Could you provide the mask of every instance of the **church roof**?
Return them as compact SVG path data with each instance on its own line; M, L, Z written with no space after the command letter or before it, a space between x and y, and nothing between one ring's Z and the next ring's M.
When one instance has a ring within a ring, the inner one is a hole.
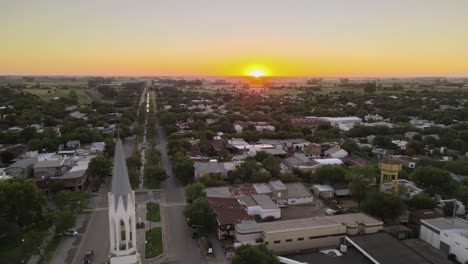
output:
M112 183L111 192L115 197L116 205L118 204L119 197L122 196L125 208L127 201L126 196L131 193L132 189L130 183L124 152L121 139L116 141L114 158Z

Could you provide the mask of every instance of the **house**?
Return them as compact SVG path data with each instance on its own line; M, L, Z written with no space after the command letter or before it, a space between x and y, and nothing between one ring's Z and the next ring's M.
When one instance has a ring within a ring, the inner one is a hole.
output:
M85 185L88 181L88 175L87 171L88 167L87 165L78 165L73 167L62 175L57 177L51 177L51 179L58 180L62 180L62 181L66 190L84 190Z
M329 149L324 152L325 157L338 158L343 158L347 156L348 156L348 152L340 147L339 145L335 145L335 146Z
M239 223L243 220L248 220L253 218L246 213L246 212L235 198L214 198L212 197L208 199L215 213L218 226L217 231L218 239L222 240L230 237L234 237L235 231L235 225Z
M315 196L319 197L319 196L325 199L330 199L334 197L334 189L332 186L326 185L319 185L317 184L312 186L312 190Z
M272 198L276 203L277 204L281 206L285 206L287 203L288 191L285 184L281 181L280 180L276 180L274 181L270 181L268 184L271 190L271 196Z
M272 195L272 191L269 185L270 184L262 183L257 183L253 185L257 194L264 194L270 196Z
M320 157L322 153L322 149L320 144L314 143L310 143L312 144L305 145L303 149L304 153L307 155L314 157Z
M211 139L213 140L209 140L208 142L210 149L214 151L218 151L223 150L225 146L224 145L224 141L220 139Z
M80 146L80 141L78 140L70 140L66 142L66 148L69 149L78 149Z
M251 145L242 139L238 139L234 138L229 140L228 141L228 145L232 148L239 150L246 150L250 148L251 146Z
M383 117L378 114L369 114L364 117L364 118L366 122L371 121L379 121L383 120Z
M10 163L11 160L16 158L26 152L28 148L26 145L22 144L0 144L0 162L6 163Z
M275 127L266 122L254 122L253 124L258 132L267 131L275 131Z
M323 159L314 159L315 163L316 162L320 165L342 165L343 163L340 159L336 158L325 158Z
M289 183L283 184L286 186L287 192L287 204L290 205L294 205L309 204L313 202L314 201L313 196L309 191L304 185L304 184L298 182L296 183Z
M404 140L392 140L393 145L394 144L401 149L404 150L406 149L408 142Z
M288 153L284 150L282 145L266 145L262 144L260 145L256 144L258 145L252 145L250 146L247 154L251 156L255 156L257 153L258 152L264 152L271 155L279 157L285 157L287 154Z
M80 111L77 111L73 112L69 114L70 116L78 119L82 119L87 120L87 114L79 112Z
M195 179L196 179L212 174L216 174L220 176L221 177L227 177L228 172L236 170L236 168L238 164L233 162L223 162L212 161L208 162L194 162L194 175Z
M312 160L304 154L302 153L294 153L294 155L283 160L284 165L290 169L295 169L293 168L299 169L303 171L310 171L314 170L319 167L319 163L313 160Z
M217 198L234 198L234 197L230 191L229 187L225 186L220 186L222 187L210 187L205 189L205 194L207 198L212 198L210 197Z
M34 173L34 177L38 180L51 177L57 177L61 176L72 167L73 161L72 159L60 158L56 158L58 159L46 160L38 160L35 164L33 168Z
M254 195L246 196L239 198L240 202L245 206L247 210L247 214L253 216L258 215L261 219L266 220L278 219L281 218L281 210L267 195L259 194Z
M105 142L92 142L90 150L91 154L98 155L103 155L106 146Z
M5 168L5 174L14 177L27 178L31 176L32 176L34 166L38 159L34 158L27 158L25 159L21 159L10 165L9 167Z
M346 157L341 159L344 163L346 165L351 167L354 166L368 166L372 165L372 162L368 160L358 156L352 154Z
M398 179L398 183L400 186L404 186L404 188L400 188L400 190L405 190L403 194L401 194L407 197L405 198L411 198L415 195L416 195L420 193L424 191L423 190L417 187L416 184L411 181L404 179Z

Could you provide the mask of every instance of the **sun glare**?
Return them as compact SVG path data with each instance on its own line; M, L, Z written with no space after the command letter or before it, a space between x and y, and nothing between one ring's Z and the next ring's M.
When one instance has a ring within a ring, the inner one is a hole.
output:
M246 72L246 75L257 78L265 76L268 76L269 74L268 70L266 68L258 66L252 66L248 68Z

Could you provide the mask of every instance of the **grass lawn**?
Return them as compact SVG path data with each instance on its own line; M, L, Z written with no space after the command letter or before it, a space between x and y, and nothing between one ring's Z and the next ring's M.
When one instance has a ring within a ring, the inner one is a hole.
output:
M146 215L146 219L151 221L154 222L159 222L160 220L160 211L159 204L151 202L148 202L146 208L147 210Z
M162 235L162 231L161 227L157 227L147 231L146 230L145 237L146 242L145 247L145 259L149 259L154 258L159 255L163 253Z

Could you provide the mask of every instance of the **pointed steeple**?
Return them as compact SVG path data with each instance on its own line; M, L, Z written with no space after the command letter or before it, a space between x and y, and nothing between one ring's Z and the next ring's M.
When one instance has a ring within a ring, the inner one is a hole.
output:
M116 206L121 196L123 201L126 208L127 195L131 194L132 190L130 183L123 146L122 142L119 138L116 142L114 158L112 182L111 193L115 196L116 202Z

